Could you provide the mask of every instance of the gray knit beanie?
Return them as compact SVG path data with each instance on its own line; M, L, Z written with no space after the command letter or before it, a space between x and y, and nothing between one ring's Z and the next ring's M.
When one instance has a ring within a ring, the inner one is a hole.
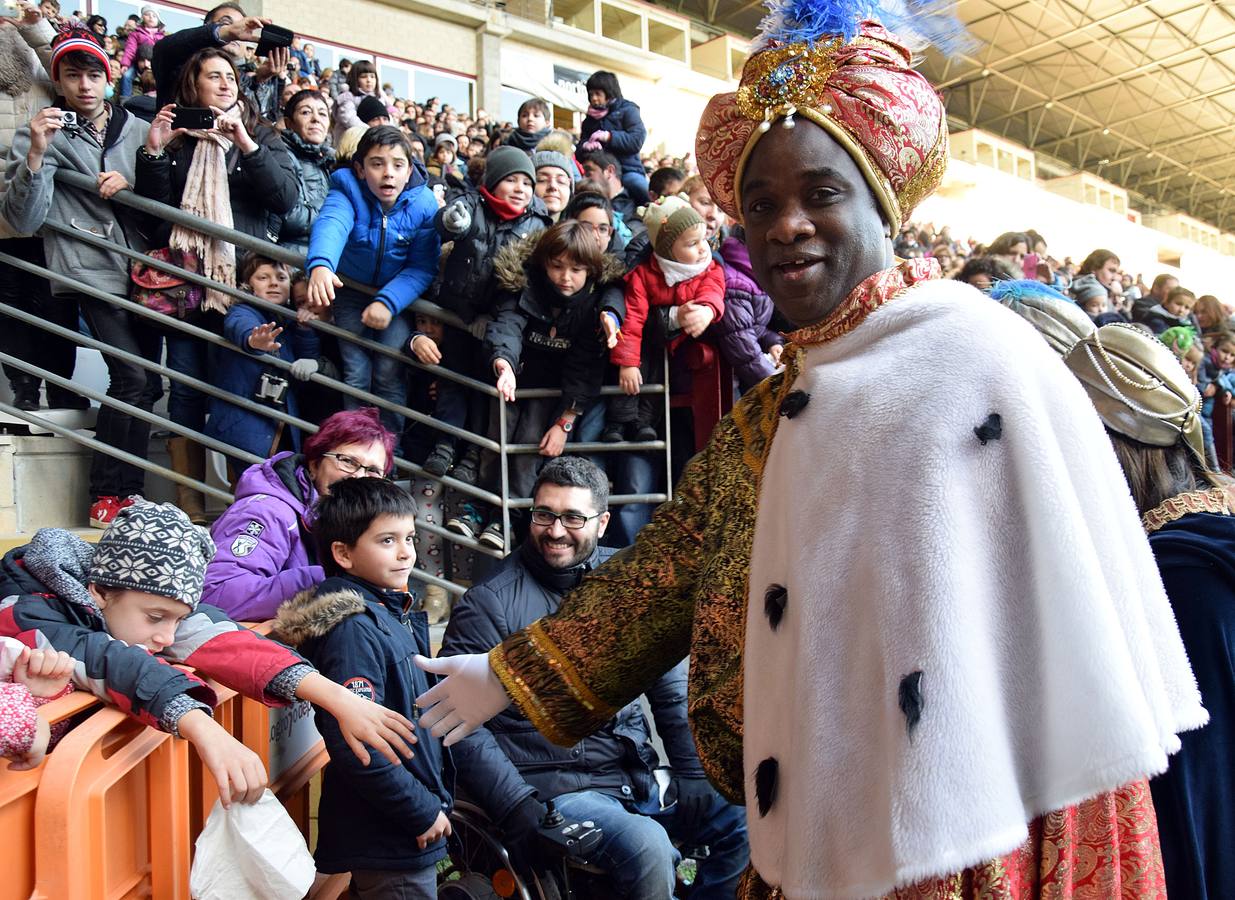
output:
M572 183L579 180L578 170L567 156L559 152L551 150L542 150L531 153L531 160L536 171L549 167L559 168L571 177Z
M535 184L535 172L529 154L513 146L502 146L495 149L487 155L484 177L484 187L491 192L504 178L517 173L526 174L531 182Z
M195 609L200 599L206 567L215 553L214 543L206 532L191 523L185 513L173 505L140 501L121 510L98 542L91 564L87 580L98 585L145 592L180 600Z
M1092 274L1079 276L1073 280L1068 290L1069 294L1079 304L1083 304L1086 300L1098 297L1109 298L1109 290Z

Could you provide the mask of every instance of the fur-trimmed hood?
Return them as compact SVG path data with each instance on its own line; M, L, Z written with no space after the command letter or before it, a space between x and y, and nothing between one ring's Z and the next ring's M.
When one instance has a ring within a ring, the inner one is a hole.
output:
M279 607L272 632L276 638L292 647L298 647L309 640L322 637L345 619L365 612L367 607L366 600L357 589L341 589L318 593L316 589L312 588L300 592Z
M508 244L499 251L494 262L494 275L499 290L514 292L521 292L528 287L528 261L536 248L540 239L546 232L543 231ZM621 280L626 274L625 262L617 255L605 252L600 286Z

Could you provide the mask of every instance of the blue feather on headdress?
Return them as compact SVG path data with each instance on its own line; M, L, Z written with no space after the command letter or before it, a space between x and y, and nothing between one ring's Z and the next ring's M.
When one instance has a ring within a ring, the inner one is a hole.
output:
M840 35L846 43L857 34L860 22L867 19L876 20L912 49L919 50L928 45L951 57L970 51L975 42L955 13L955 0L765 0L766 14L760 24L760 33L755 42L754 50L776 45L804 42L811 45Z
M1048 298L1070 304L1075 305L1073 300L1056 289L1035 280L1022 279L997 280L992 286L989 292L991 299L1003 302L1022 301L1028 298Z

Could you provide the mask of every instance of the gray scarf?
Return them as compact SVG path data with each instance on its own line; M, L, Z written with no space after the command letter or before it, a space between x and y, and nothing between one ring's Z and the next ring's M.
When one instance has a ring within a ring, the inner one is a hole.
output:
M87 576L96 547L67 530L55 528L39 529L25 550L24 563L26 570L53 593L71 602L83 606L97 614L101 614L93 598L86 588Z

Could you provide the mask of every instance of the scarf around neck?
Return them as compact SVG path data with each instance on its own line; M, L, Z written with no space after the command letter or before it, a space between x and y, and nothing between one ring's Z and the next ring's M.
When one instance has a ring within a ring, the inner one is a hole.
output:
M691 264L685 264L654 254L656 260L662 271L666 283L671 287L677 284L691 280L706 271L711 265L713 260L710 252L707 258L697 263Z
M234 227L226 158L233 144L216 131L193 130L186 133L197 141L179 206L184 211L228 228ZM208 277L230 287L236 285L236 259L234 246L226 241L177 225L171 231L170 248L195 254L202 262L201 271ZM232 298L224 292L209 288L201 308L225 313L232 303Z
M608 105L599 107L593 106L589 106L585 114L590 118L595 119L603 119L608 114L609 110Z
M510 221L519 217L527 211L527 207L520 209L498 198L482 185L478 189L486 204L502 221Z

